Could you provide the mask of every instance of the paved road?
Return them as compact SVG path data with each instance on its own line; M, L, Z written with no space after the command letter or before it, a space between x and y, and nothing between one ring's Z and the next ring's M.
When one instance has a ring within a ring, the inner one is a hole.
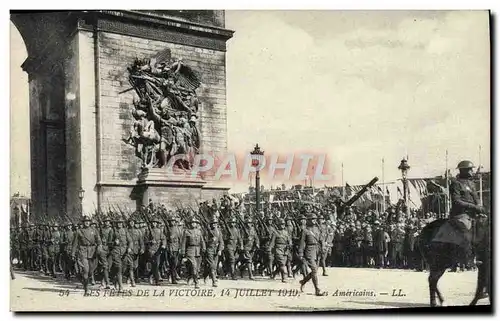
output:
M37 273L16 272L16 279L11 282L11 311L135 311L140 310L153 311L284 311L366 309L427 307L428 303L427 273L402 270L387 270L344 268L329 268L327 277L320 276L320 283L322 290L327 291L329 296L315 298L312 283L307 284L304 293L299 293L298 280L289 279L287 283L262 279L254 281L247 280L220 280L218 288L212 288L210 283L201 286L201 290L194 290L194 287L183 284L175 286L168 284L158 287L143 284L133 288L126 286L123 293L112 293L95 286L91 297L84 297L82 287L74 282L68 283L60 276L55 280ZM459 273L446 273L440 281L439 287L445 298L446 305L466 305L472 300L475 289L476 272L463 272ZM480 305L490 304L487 299L479 301Z

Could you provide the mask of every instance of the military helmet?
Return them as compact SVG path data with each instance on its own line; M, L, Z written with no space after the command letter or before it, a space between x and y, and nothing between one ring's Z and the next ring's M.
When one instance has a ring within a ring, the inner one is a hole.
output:
M195 217L194 216L191 220L191 223L198 223L199 225L200 221Z
M215 217L211 219L209 223L212 224L217 224L218 222L217 217L216 219Z
M253 223L252 219L249 217L245 219L245 223L251 224L252 223Z
M475 168L474 164L470 161L466 160L464 160L460 162L459 163L457 166L457 169L464 169Z
M236 218L232 217L229 219L229 223L236 223Z
M283 218L279 218L277 221L277 224L280 225L285 225L285 220Z
M91 221L91 218L89 216L85 215L83 215L81 219L82 222L89 221Z

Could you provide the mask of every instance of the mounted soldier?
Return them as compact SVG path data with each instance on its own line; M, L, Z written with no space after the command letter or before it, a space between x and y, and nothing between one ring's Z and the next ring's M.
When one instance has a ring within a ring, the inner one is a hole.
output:
M451 178L449 189L451 204L450 217L447 224L443 224L434 237L433 242L451 243L458 245L464 250L466 255L470 255L470 250L472 238L472 219L485 212L484 208L479 205L479 198L473 182L473 170L475 167L471 161L464 160L459 163L457 167L459 173L456 178Z

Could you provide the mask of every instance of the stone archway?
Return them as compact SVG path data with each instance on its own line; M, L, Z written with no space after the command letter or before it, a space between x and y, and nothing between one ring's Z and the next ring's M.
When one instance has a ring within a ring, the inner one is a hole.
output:
M133 150L120 140L133 123L130 111L131 93L120 95L128 86L125 67L136 57L147 57L168 48L178 57L191 62L203 73L204 89L200 98L206 109L203 115L202 145L213 152L224 151L227 147L226 127L225 62L226 42L234 32L224 29L224 11L162 11L102 10L98 11L47 12L36 13L11 12L11 19L25 41L28 57L22 66L29 78L31 145L31 195L34 215L46 214L51 217L79 216L81 211L90 213L114 202L132 208L139 204L129 196L137 186L138 163ZM227 189L212 188L209 184L186 188L176 185L170 189L166 184L157 192L145 194L146 198L180 199L188 197L194 200L220 195Z

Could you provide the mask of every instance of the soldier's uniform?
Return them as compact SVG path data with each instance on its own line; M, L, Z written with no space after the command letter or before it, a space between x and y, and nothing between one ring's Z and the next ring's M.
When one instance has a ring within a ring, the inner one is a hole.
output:
M228 232L225 236L224 243L225 243L224 252L226 269L225 270L231 274L232 279L236 280L235 270L236 256L235 258L236 252L242 248L242 242L240 232L234 225L236 222L236 218L230 218L229 224L233 225L228 228Z
M96 254L97 247L101 245L101 240L99 235L94 229L89 226L85 226L76 232L73 244L72 251L72 257L77 257L77 261L81 271L82 281L85 291L86 295L88 291L88 286L90 270L89 261L95 258ZM90 223L90 218L84 216L83 221Z
M259 240L256 232L252 225L253 223L251 219L247 218L245 222L247 226L243 234L243 249L241 253L241 260L242 264L241 269L242 274L244 270L247 267L249 275L249 279L253 280L252 262L254 253L255 250L259 248Z
M372 267L373 265L373 258L374 260L373 253L373 236L372 229L370 225L366 225L364 232L363 247L363 258L365 265L365 266Z
M222 232L217 228L216 224L219 222L215 218L210 221L210 227L211 227L208 231L207 239L206 260L206 264L204 273L203 278L206 279L208 275L211 278L213 287L217 287L217 283L216 274L218 259L221 255L224 248L224 242Z
M345 266L344 242L344 230L342 226L340 224L338 231L335 233L334 238L334 245L333 249L334 255L334 266L341 266L341 267Z
M147 251L147 261L151 266L151 273L154 279L154 284L159 286L160 279L160 275L159 271L160 265L160 259L163 251L166 247L166 238L164 234L162 229L154 224L159 224L159 220L154 218L152 221L153 226L152 226L150 231L146 231Z
M316 263L318 251L318 247L321 246L321 242L320 231L315 224L316 216L313 214L308 217L309 222L307 228L303 230L300 242L299 249L299 257L303 258L304 261L311 270L304 278L304 279L300 281L302 291L304 286L311 278L315 288L315 293L318 297L324 295L319 288L317 273L317 267Z
M198 281L198 263L201 256L205 251L205 243L201 231L197 228L196 228L195 224L199 224L199 221L195 218L191 219L192 228L185 230L183 234L181 246L180 251L181 256L185 256L187 260L188 274L188 278L193 278L195 286L195 288L199 288Z
M289 278L292 277L292 266L294 255L294 246L293 239L295 231L295 229L293 223L293 218L290 216L286 218L286 230L292 242L291 246L287 252L286 263L287 275Z
M356 224L355 228L353 231L353 240L352 244L354 260L354 266L358 267L362 267L363 265L363 250L362 245L364 238L364 233L362 229L361 225L358 220Z
M50 226L49 229L50 237L46 240L47 244L47 270L55 279L56 275L56 266L58 255L60 252L60 247L61 235L57 224L52 225L52 231L50 231Z
M131 282L131 286L135 288L135 276L138 265L139 256L144 252L144 240L141 231L135 227L135 223L131 218L129 221L130 227L128 231L132 241L132 245L131 250L127 258L128 258L125 270L128 270L128 276Z
M320 217L319 220L318 226L320 230L321 236L321 245L319 249L319 258L318 262L323 271L323 276L327 276L326 269L326 258L328 254L327 241L328 236L328 232L327 227L324 220Z
M144 247L144 252L139 255L137 273L137 281L147 276L149 280L150 273L152 270L149 253L147 251L147 245L149 241L149 235L150 233L147 226L147 222L142 221L138 223L138 229L142 235Z
M474 183L471 179L458 177L450 180L450 188L449 186L451 203L450 218L450 222L460 229L461 231L465 232L470 230L472 225L471 220L477 214L482 212L483 210L481 206L479 206L479 199L475 188Z
M21 232L18 237L20 250L20 258L22 262L23 270L27 271L29 268L30 261L29 256L29 249L30 237L29 233L28 228L24 223Z
M180 229L176 224L176 218L172 216L168 219L169 226L167 229L166 242L167 240L167 257L172 284L178 284L177 271L179 264L179 251L181 243L182 233Z
M281 273L282 282L286 282L285 277L285 266L287 262L287 253L291 252L292 242L291 237L285 227L285 223L283 219L278 219L278 225L279 229L274 232L271 238L271 246L275 255L275 261L278 267L277 271ZM274 272L273 275L274 278Z
M61 235L61 242L63 257L63 264L64 276L69 281L71 273L74 273L74 262L71 254L72 250L72 246L74 238L74 232L72 228L72 224L67 224L64 230Z
M384 229L380 226L380 223L377 219L374 224L375 224L375 227L373 233L372 232L373 238L373 244L376 261L376 264L378 268L384 268L385 266L385 256L388 249L387 246Z
M122 276L124 271L123 271L126 266L131 259L129 257L133 245L132 243L132 239L127 229L122 226L123 220L116 220L117 228L111 233L111 237L112 241L107 243L112 245L110 250L111 258L111 264L109 264L110 276L118 285L118 289L121 291L123 288Z
M415 259L416 258L415 254L416 230L412 222L406 229L404 248L404 252L406 259L407 264L407 268L412 269L416 269L417 265Z
M294 253L294 259L297 266L295 270L293 271L293 275L294 279L298 271L300 271L303 277L305 277L307 273L307 269L306 265L303 260L299 255L299 251L300 243L303 231L306 229L306 220L304 216L300 216L300 226L298 226L294 233L292 237L292 245Z
M404 227L399 224L395 226L392 232L391 239L392 246L391 251L391 264L393 268L403 268L403 250L405 235Z
M104 218L103 220L104 228L103 226L100 232L101 234L102 245L99 249L98 247L97 258L99 266L101 266L103 271L104 281L106 289L109 289L110 285L109 272L109 268L111 259L110 250L112 246L112 238L113 230L110 224L110 218Z
M274 257L272 252L272 248L270 242L272 236L275 232L275 228L272 226L273 221L272 217L268 217L265 222L266 227L263 232L261 243L263 256L263 264L267 271L268 271L268 275L271 275L273 271L273 263Z
M28 235L28 251L29 259L28 257L29 262L28 267L30 271L34 271L36 268L36 239L37 235L36 226L32 223L29 224Z

